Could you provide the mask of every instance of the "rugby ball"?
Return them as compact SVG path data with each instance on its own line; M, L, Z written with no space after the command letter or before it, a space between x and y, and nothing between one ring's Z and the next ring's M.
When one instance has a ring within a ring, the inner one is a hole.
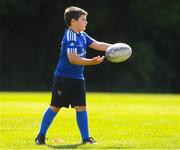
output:
M111 62L115 63L122 62L126 60L131 56L132 52L132 50L130 46L124 43L116 43L112 45L108 48L107 49L105 52L106 59Z

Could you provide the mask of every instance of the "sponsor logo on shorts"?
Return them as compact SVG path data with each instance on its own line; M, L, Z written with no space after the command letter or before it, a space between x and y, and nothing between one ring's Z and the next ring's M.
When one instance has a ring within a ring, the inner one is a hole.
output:
M58 90L57 93L59 96L63 93L62 92L61 90Z

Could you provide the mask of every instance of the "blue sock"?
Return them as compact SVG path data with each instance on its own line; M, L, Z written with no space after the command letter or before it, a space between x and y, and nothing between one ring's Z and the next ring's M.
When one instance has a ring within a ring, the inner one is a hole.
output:
M48 109L45 113L42 120L41 125L40 131L39 134L41 134L45 136L47 131L53 120L57 113L53 111L49 108Z
M81 112L76 112L76 118L79 129L81 134L82 140L84 140L88 138L89 138L89 133L88 124L88 120L87 111L83 111Z

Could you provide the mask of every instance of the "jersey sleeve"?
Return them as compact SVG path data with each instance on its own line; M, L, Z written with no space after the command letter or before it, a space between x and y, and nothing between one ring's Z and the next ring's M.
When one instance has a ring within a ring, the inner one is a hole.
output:
M66 38L66 45L65 43L66 47L67 53L76 53L77 55L77 38L76 34L72 33L71 31L67 31Z
M77 55L77 45L76 41L67 41L66 44L67 53L76 53Z
M90 44L91 45L95 40L86 33L84 31L85 38L86 36L86 42L88 48Z

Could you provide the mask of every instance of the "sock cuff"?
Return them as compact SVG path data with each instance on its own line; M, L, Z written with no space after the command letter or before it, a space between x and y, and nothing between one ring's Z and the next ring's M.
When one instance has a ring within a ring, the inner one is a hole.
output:
M56 112L55 112L49 108L48 108L47 112L51 114L52 115L56 115L58 113Z
M75 113L80 114L86 114L88 112L86 111L78 111Z

